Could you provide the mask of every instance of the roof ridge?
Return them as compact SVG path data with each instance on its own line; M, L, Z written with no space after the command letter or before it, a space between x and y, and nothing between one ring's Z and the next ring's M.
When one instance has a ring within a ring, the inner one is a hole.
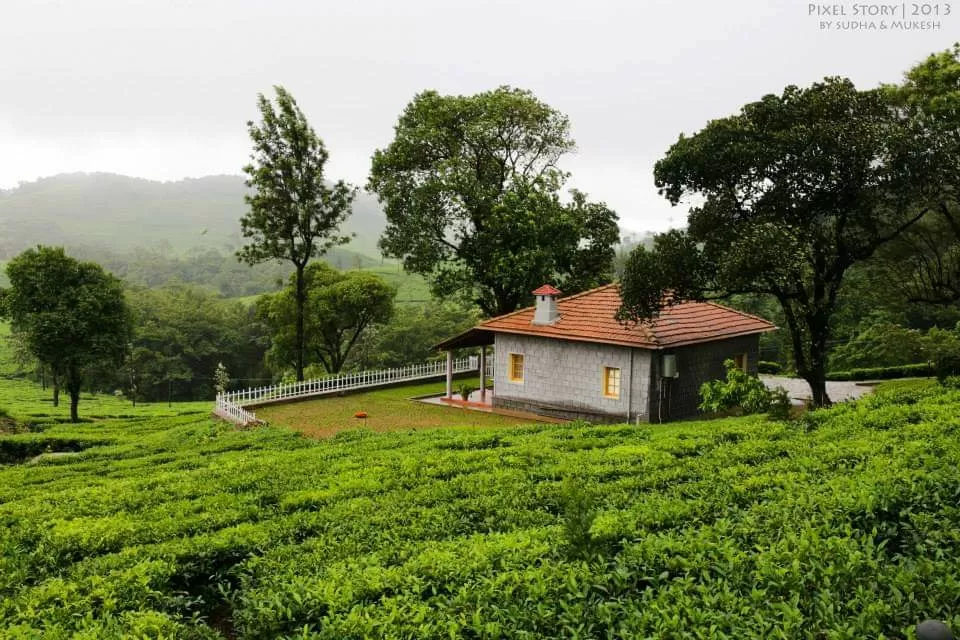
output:
M614 286L619 286L618 282L613 282L585 291L565 297L557 298L557 304L571 300ZM482 326L488 323L499 320L511 317L529 310L535 309L535 305L531 305L514 311L509 313L487 319L481 322L478 326Z

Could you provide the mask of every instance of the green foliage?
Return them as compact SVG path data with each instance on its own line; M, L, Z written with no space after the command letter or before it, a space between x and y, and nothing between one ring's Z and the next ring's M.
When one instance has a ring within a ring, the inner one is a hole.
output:
M304 311L304 345L308 360L321 364L328 373L336 373L342 370L354 347L369 328L389 322L393 315L396 290L376 274L365 271L338 272L324 263L313 263L304 270L302 282L306 293L306 305ZM293 277L286 289L276 294L261 297L257 304L257 313L268 325L273 335L270 357L276 369L297 365L297 278Z
M939 380L939 383L946 388L955 389L960 389L960 375L948 375Z
M370 327L361 337L350 356L348 368L363 370L397 367L424 362L438 357L435 345L474 326L479 319L476 309L467 307L454 301L431 300L422 304L398 304L395 313L388 323Z
M246 185L254 191L244 197L250 209L241 220L242 235L250 241L237 254L250 265L273 260L290 261L295 267L295 312L294 351L297 380L304 380L306 340L304 325L306 294L303 272L310 260L323 254L333 247L347 243L350 238L340 234L340 228L350 213L356 190L340 180L330 188L324 180L324 168L329 156L325 145L309 124L291 94L281 87L275 86L276 106L261 94L257 95L261 123L248 122L248 130L254 145L251 164L243 168L249 177Z
M960 201L957 194L960 189L960 95L960 43L951 48L931 55L908 72L902 85L887 88L902 115L912 126L915 135L921 139L922 157L927 161L917 177L925 181L927 205L932 211L921 224L912 229L883 255L888 282L914 302L931 302L935 304L948 304L960 301Z
M777 375L783 373L783 367L779 362L762 361L758 361L758 374Z
M906 638L919 620L935 616L958 628L955 605L960 573L956 560L960 448L955 434L960 392L913 384L878 391L877 396L811 414L811 431L751 418L659 426L539 425L510 429L472 429L376 434L360 429L338 438L312 442L280 427L238 432L210 421L202 407L190 415L150 415L157 410L137 408L135 416L78 425L51 425L42 434L2 436L41 456L35 463L0 465L0 635L7 637L161 637L326 638L575 637L678 638L702 631L703 637L758 640L776 637ZM0 399L12 383L0 380Z
M921 362L926 360L923 335L920 331L889 322L872 322L868 321L853 339L837 347L830 355L830 363L831 369L845 370L859 368L881 368Z
M246 382L245 386L254 386L254 382L269 383L269 377L262 365L268 339L267 328L255 319L253 310L243 305L196 287L180 285L156 289L133 288L126 291L135 322L135 332L129 356L119 378L105 374L105 378L129 389L134 400L163 401L169 397L192 400L212 397L211 392L215 386L214 375L219 362Z
M582 480L572 476L564 479L561 486L560 495L564 540L567 546L567 553L572 558L588 558L595 549L595 542L590 530L597 516L595 500L590 491L584 486Z
M461 400L465 401L469 400L471 394L476 390L474 386L470 384L466 383L461 383L458 388L458 392L460 396Z
M78 405L84 378L93 370L107 366L115 367L123 360L131 335L131 320L119 280L103 271L98 264L78 261L66 255L62 248L40 247L23 252L6 266L11 285L5 297L5 303L14 331L22 337L31 354L58 375L62 375L71 397L71 419L78 420Z
M215 370L213 378L214 382L214 388L217 394L223 393L229 388L230 382L230 376L228 371L221 361L218 364Z
M511 312L531 300L530 291L549 281L569 294L610 281L618 231L616 214L601 203L592 203L580 192L572 191L570 203L561 202L559 192L567 176L556 167L560 157L574 149L567 118L525 90L505 87L471 96L442 96L431 90L415 96L400 117L392 144L375 152L367 189L377 193L389 221L380 243L386 255L403 259L406 270L428 277L438 298L467 294L488 316Z
M923 185L917 177L925 167L921 140L895 110L892 98L883 90L858 90L849 80L830 78L804 89L793 86L744 106L737 115L714 120L693 136L681 136L655 167L655 181L662 194L675 205L689 198L700 203L690 208L687 231L675 231L655 237L653 251L638 247L628 259L621 286L624 304L619 315L623 320L645 320L656 316L664 302L739 294L773 295L783 312L796 371L811 384L815 406L826 404L825 377L831 324L845 273L924 216Z
M928 377L936 374L937 369L935 365L930 363L912 364L888 367L865 368L853 369L845 371L833 371L828 374L828 379L838 381L879 380L909 377Z
M783 403L786 402L786 410L789 411L789 400L785 391L774 394L757 378L739 368L733 360L727 360L723 363L726 370L725 380L718 380L705 383L700 387L700 410L710 413L727 413L735 410L744 415L769 412L775 400L778 404L774 409L778 416L784 412Z
M791 418L792 404L791 400L786 389L780 386L770 390L770 402L767 411L768 416L774 420L787 420Z
M329 156L325 145L309 124L291 94L282 87L276 86L276 106L262 94L258 94L259 123L248 121L248 130L254 146L250 164L243 168L248 177L247 186L255 191L244 196L250 210L241 220L242 235L250 241L238 254L250 264L274 260L286 260L302 268L311 259L349 241L349 237L339 235L339 229L349 215L356 190L341 181L330 187L324 181L324 168Z

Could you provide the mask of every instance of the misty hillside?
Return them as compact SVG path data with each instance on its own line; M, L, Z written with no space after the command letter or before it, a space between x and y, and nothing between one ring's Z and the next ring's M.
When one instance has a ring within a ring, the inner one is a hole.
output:
M169 248L179 251L200 247L231 251L241 244L239 219L247 209L242 199L246 189L243 176L225 175L161 182L107 173L58 175L23 184L14 189L0 192L0 259L8 258L27 247L41 243L79 247L96 247L117 251L126 251L138 247L157 247L169 242ZM345 249L377 257L376 242L386 222L375 197L360 192L354 203L353 213L343 230L356 233L357 237Z

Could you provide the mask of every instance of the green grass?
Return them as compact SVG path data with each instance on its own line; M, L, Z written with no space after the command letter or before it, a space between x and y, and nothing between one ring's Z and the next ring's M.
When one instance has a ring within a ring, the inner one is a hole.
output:
M381 266L365 267L365 271L370 271L380 276L389 283L397 287L398 292L396 300L399 303L426 303L432 298L429 285L422 276L405 272L398 264L388 264Z
M58 408L53 406L51 388L44 389L29 378L33 371L21 371L13 361L9 337L10 331L8 323L0 322L0 407L9 412L22 423L28 423L39 429L46 423L66 422L69 418L69 396L62 391ZM109 388L100 393L85 392L81 396L79 411L82 419L97 419L123 417L164 417L185 414L210 414L211 402L173 403L171 407L164 403L138 403L135 408L129 400L115 397Z
M380 432L400 430L410 431L427 428L469 428L510 427L535 421L445 406L436 406L413 401L409 398L430 394L441 395L445 390L445 381L390 388L374 392L326 398L289 404L269 405L255 409L258 418L267 420L271 425L290 427L312 436L326 437L342 431L361 427ZM367 418L363 420L354 417L359 412L367 413ZM480 383L471 376L470 379L476 387Z

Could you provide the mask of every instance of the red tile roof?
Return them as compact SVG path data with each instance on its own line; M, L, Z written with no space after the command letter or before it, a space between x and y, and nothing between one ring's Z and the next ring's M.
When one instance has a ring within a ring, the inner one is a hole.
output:
M532 295L538 296L545 295L559 295L563 292L548 284L545 284L540 287L532 292Z
M662 349L776 330L775 325L763 319L710 302L686 302L664 308L659 317L650 323L621 325L614 316L621 303L617 284L612 284L561 299L557 303L560 319L549 325L531 325L535 308L531 307L482 322L473 330L488 332L534 335L567 340L605 343L654 349Z

